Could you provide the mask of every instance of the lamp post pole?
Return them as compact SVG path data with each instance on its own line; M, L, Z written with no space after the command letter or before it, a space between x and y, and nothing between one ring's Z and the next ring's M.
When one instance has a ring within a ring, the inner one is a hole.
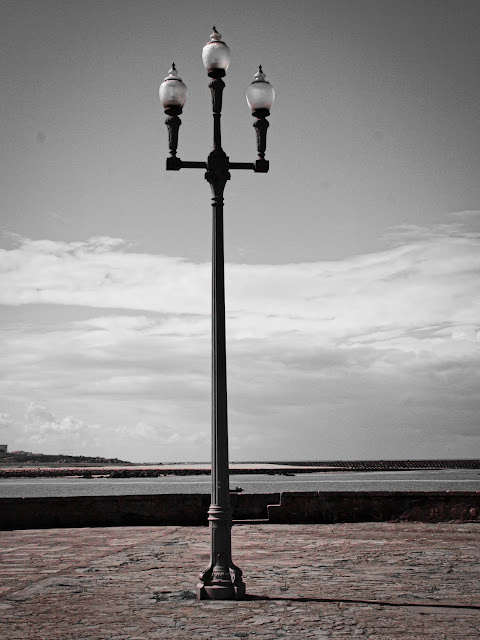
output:
M225 84L222 79L229 65L230 51L214 28L210 40L204 47L202 57L211 81L209 85L212 94L213 130L213 149L205 162L191 162L179 160L176 155L181 112L186 99L186 87L178 76L174 65L160 88L160 98L167 115L170 154L166 166L167 170L177 171L183 168L197 168L206 169L205 178L210 185L212 196L212 404L211 503L208 513L211 547L210 560L206 569L200 573L200 580L197 586L197 599L241 599L245 597L245 584L242 579L242 571L232 562L231 543L232 513L229 490L228 426L225 324L224 246L223 217L224 190L232 169L252 170L258 173L268 173L269 163L265 159L267 117L274 98L273 88L266 80L261 68L247 91L247 100L256 119L258 159L253 163L232 163L222 148L221 137L221 125L222 97Z

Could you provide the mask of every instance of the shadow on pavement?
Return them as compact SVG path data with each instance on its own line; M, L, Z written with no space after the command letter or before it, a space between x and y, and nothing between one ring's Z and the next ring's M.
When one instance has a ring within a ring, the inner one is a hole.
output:
M457 604L439 603L421 602L417 603L407 602L398 602L375 600L347 599L327 598L295 597L272 597L251 595L247 594L245 600L258 601L312 602L327 603L367 604L380 606L399 607L421 607L438 608L457 609L480 610L480 605L469 605Z

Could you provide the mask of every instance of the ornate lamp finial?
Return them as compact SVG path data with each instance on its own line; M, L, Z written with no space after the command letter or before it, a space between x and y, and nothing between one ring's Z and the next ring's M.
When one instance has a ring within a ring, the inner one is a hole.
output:
M176 68L175 63L172 63L172 65L168 73L168 76L163 80L166 81L172 81L176 80L177 81L182 82L182 80L179 76L178 72Z
M262 65L259 65L259 69L255 75L254 78L255 78L254 82L267 82L266 79L266 75L263 71L262 69Z
M221 34L217 31L215 26L213 26L213 31L211 35L210 36L210 42L222 42L221 38L222 38Z

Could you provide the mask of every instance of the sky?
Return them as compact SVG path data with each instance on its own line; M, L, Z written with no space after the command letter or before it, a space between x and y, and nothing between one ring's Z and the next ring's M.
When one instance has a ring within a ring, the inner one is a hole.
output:
M116 457L137 462L206 461L210 459L210 295L211 227L210 190L201 170L164 171L169 141L157 92L173 61L189 90L179 133L179 158L203 162L212 148L211 100L201 52L215 24L231 50L222 115L222 145L233 162L253 162L256 157L255 131L244 93L260 64L276 91L267 142L268 175L234 170L225 191L226 311L230 457L232 461L457 458L480 458L480 3L476 0L296 0L169 2L161 0L1 0L0 123L0 440L12 450Z

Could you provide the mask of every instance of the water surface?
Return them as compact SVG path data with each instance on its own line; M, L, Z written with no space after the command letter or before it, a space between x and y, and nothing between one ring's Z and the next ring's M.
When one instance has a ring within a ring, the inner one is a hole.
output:
M338 472L299 474L292 477L279 475L255 474L237 475L233 473L230 477L230 488L241 487L245 493L264 493L294 491L450 491L480 490L480 470L441 470L390 472ZM177 493L210 493L211 483L210 476L202 475L192 476L168 476L153 478L67 478L63 477L49 478L16 478L0 479L0 497L53 497L162 494Z

